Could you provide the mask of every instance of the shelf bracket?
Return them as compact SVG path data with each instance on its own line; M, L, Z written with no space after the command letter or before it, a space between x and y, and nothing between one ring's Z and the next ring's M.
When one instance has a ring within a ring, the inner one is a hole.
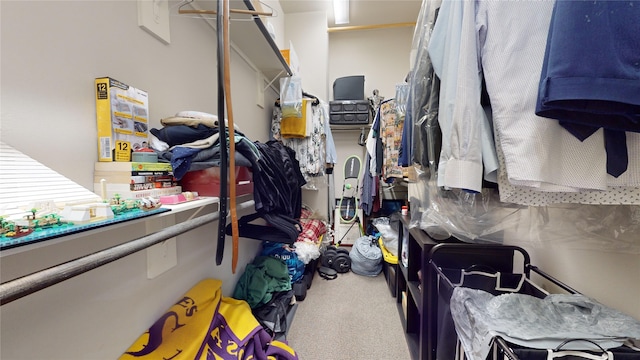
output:
M280 78L280 76L286 71L283 69L264 87L263 91L270 87L276 80Z

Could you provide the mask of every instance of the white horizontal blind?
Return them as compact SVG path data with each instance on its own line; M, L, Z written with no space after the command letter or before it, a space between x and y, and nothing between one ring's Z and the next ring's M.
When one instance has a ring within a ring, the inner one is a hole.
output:
M0 210L18 207L30 206L35 203L46 201L52 201L60 207L66 204L94 202L101 200L99 196L49 168L25 155L7 144L0 142Z

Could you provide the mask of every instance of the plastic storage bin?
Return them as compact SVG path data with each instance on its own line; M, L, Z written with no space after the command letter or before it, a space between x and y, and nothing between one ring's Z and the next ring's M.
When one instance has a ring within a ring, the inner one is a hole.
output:
M538 298L543 298L550 294L529 280L532 271L568 293L577 294L575 290L530 264L529 255L521 248L512 246L457 244L442 244L434 247L431 252L430 263L433 289L430 316L435 333L431 334L435 349L432 349L435 359L448 359L463 360L467 359L460 344L451 313L450 307L453 291L457 286L485 291L494 295L513 293L528 295ZM593 359L640 360L640 352L625 346L607 350L590 350L566 351L573 341L586 341L572 338L566 339L566 344L562 344L553 349L540 349L513 344L498 336L494 336L491 351L486 359L533 360L542 360L555 359L564 360ZM509 262L514 266L510 271ZM491 254L499 256L492 258Z
M331 101L329 105L330 109L330 124L343 125L368 124L370 121L371 114L369 100L342 100L340 101Z

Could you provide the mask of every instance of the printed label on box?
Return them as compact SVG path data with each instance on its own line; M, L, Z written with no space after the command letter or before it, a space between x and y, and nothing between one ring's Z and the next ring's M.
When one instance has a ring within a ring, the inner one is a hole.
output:
M95 79L97 128L98 138L98 153L99 161L131 161L131 153L138 149L147 147L148 135L148 95L145 91L132 87L117 80L107 77Z

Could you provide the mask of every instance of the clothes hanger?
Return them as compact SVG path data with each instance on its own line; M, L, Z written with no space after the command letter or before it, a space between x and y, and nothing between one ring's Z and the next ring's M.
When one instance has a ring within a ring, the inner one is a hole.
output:
M313 100L312 102L312 106L316 106L320 104L320 102L319 98L313 95L303 91L302 93L303 97L311 98ZM279 107L280 107L280 98L278 98L275 102L274 106Z
M309 98L313 99L312 105L316 106L319 105L320 101L317 97L313 95L303 91L303 96Z

